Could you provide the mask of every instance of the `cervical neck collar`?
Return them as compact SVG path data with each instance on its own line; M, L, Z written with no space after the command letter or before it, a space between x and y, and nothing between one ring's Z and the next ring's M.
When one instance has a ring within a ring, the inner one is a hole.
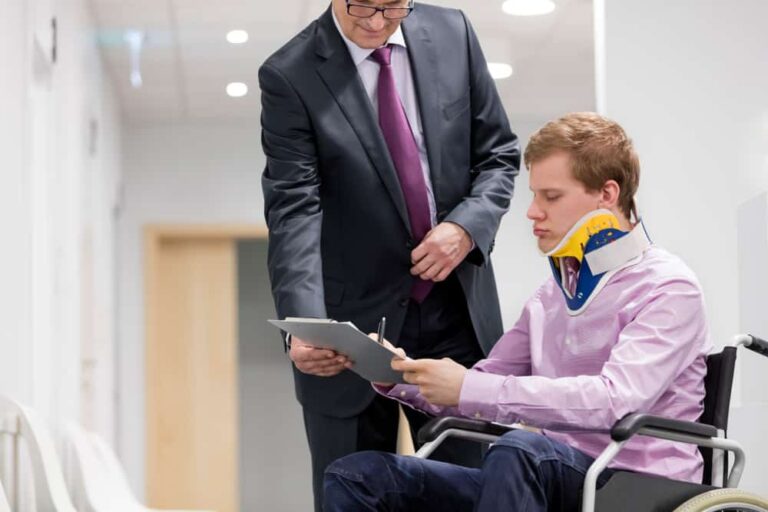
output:
M588 307L613 274L620 270L637 262L642 253L652 245L641 219L631 231L623 231L616 216L608 210L600 209L589 213L579 220L553 249L543 254L548 258L556 281L565 297L568 313L573 316L580 314ZM573 296L564 286L564 267L562 258L573 257L580 263L578 279Z

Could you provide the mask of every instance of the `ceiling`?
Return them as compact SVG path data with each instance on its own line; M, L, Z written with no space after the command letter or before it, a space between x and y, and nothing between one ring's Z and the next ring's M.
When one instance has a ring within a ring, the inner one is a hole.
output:
M118 91L124 116L129 123L224 119L257 119L260 112L257 75L260 64L273 52L327 8L329 0L90 0L105 63ZM592 16L592 0L555 0L557 9L547 16L515 17L504 14L501 9L502 0L433 0L429 3L464 9L476 29L488 61L507 62L514 67L514 76L496 82L511 119L537 120L547 119L569 111L594 109L594 70ZM147 35L141 55L142 88L133 88L130 83L130 55L124 38L125 30L143 30ZM243 98L229 98L225 92L226 84L233 81L246 82L251 92ZM226 32L235 28L248 30L251 39L244 45L231 45L225 39Z

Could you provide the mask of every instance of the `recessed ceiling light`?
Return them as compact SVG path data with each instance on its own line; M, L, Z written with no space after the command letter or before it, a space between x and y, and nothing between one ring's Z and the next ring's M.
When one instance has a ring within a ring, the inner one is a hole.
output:
M232 82L227 85L226 90L227 94L231 97L240 97L245 96L248 92L248 87L245 83L239 82Z
M504 79L512 76L513 72L513 68L508 64L502 63L488 62L488 68L490 73L493 79Z
M550 13L556 8L555 3L551 0L506 0L502 6L502 10L507 14L519 16L529 16L542 15Z
M227 33L226 37L227 41L233 44L241 44L247 42L249 37L247 31L243 30L232 30Z

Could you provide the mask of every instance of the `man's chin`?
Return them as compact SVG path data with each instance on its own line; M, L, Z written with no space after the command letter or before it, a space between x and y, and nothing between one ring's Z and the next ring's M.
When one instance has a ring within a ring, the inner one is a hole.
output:
M389 35L384 32L371 34L363 29L358 27L352 39L355 44L361 48L368 49L377 49L384 45L388 39Z
M367 38L358 38L358 40L354 42L361 48L370 50L374 50L379 48L383 46L387 39L375 38Z
M540 251L545 254L550 251L556 246L556 242L552 242L551 240L543 239L537 239L537 245Z

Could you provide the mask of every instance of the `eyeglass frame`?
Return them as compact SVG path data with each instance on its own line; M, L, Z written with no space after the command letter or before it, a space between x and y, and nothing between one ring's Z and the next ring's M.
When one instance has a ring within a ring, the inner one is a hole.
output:
M407 7L381 7L351 3L350 0L346 0L347 14L354 17L362 19L366 19L374 17L379 12L381 12L384 19L394 20L407 18L411 14L414 8L414 0L409 0ZM354 7L352 6L374 10L370 16L358 16L350 13L350 7ZM407 13L405 16L394 18L388 18L385 11L392 10L402 10L407 8Z

